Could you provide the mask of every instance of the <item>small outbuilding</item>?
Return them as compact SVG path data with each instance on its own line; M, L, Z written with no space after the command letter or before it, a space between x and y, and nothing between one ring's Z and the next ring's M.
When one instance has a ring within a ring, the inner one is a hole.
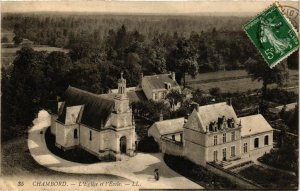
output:
M148 132L148 136L151 137L151 135L158 144L161 150L162 140L162 138L168 138L173 140L177 142L183 142L183 128L185 119L182 117L183 118L172 119L155 122L149 129Z

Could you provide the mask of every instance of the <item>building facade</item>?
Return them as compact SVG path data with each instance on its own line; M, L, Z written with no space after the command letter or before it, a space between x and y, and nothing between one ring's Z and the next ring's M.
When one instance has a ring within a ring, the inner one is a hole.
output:
M207 162L215 162L223 165L230 164L231 161L236 161L240 159L255 159L270 151L273 146L273 131L271 127L261 114L249 116L238 118L232 106L225 102L224 102L198 107L193 111L184 127L184 153L185 157L199 165L205 166Z
M172 90L176 90L180 92L181 92L181 88L180 87L176 81L174 72L170 73L172 74L163 74L147 76L142 76L141 82L141 86L144 93L148 100L160 101L164 101L167 94Z
M126 81L121 74L121 78L118 82L118 92L114 98L108 99L92 93L69 86L61 100L58 104L57 114L52 116L51 132L55 135L56 141L56 146L64 150L73 149L71 148L79 147L98 157L100 160L121 160L121 154L133 156L136 145L135 123L131 108L129 106L129 100L126 93Z

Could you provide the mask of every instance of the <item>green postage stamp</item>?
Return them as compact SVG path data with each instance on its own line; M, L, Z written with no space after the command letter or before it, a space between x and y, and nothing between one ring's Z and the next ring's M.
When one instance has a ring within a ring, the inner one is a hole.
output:
M283 13L280 9L278 4L274 3L267 9L261 13L244 26L245 31L253 43L259 51L267 63L271 68L287 57L292 53L298 49L299 43L298 34L291 23L288 19Z

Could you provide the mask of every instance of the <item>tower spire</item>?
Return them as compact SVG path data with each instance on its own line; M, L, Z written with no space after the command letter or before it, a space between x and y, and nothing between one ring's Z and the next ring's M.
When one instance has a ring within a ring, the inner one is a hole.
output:
M124 95L125 97L126 93L126 81L123 77L123 72L121 72L121 76L119 80L118 81L118 94L119 94L123 96Z

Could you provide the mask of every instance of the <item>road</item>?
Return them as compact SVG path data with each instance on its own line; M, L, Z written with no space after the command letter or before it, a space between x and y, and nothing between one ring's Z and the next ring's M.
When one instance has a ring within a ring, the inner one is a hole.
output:
M138 188L157 189L204 189L201 186L180 175L168 167L163 160L163 155L160 153L151 154L145 153L139 153L133 157L123 156L123 161L111 162L102 162L91 164L83 164L67 161L51 153L47 148L44 137L45 132L50 124L50 118L44 111L44 115L40 113L38 118L34 122L35 125L29 130L28 137L28 148L33 158L41 165L53 170L68 173L93 174L108 174L120 176L138 183ZM160 173L160 181L154 181L154 169L158 168ZM132 187L128 188L132 190Z

